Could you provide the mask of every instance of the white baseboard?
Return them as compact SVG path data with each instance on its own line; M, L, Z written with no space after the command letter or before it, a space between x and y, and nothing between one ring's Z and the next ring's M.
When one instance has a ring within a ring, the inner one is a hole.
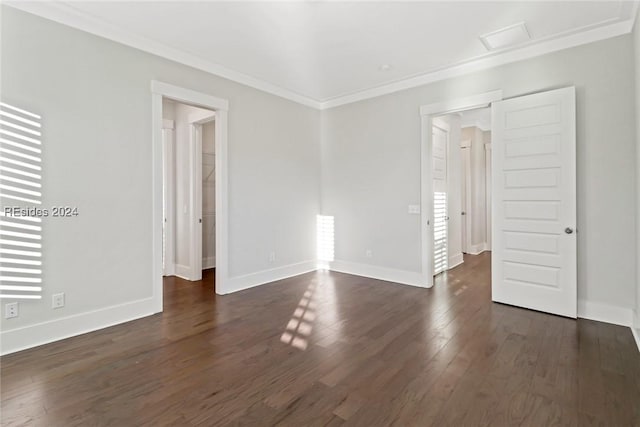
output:
M479 244L471 245L469 248L469 254L474 255L478 255L483 252L487 250L488 250L487 244L488 243L484 242Z
M450 269L462 264L464 261L463 253L461 251L460 253L450 256L448 262L448 268Z
M317 270L317 262L314 260L292 264L241 276L231 277L227 280L227 284L224 290L217 289L218 294L224 295L272 282Z
M212 257L203 258L202 263L202 268L205 269L210 269L215 268L216 264L216 257L214 256Z
M338 260L329 263L329 270L334 271L381 280L419 287L427 287L422 273L393 269L371 265Z
M190 276L191 270L189 266L182 265L178 264L175 264L175 276L186 280L190 280Z
M640 307L637 308L639 309L634 310L635 314L634 324L631 328L634 337L639 351L640 351Z
M640 353L640 327L631 327L632 333L635 339L635 341L639 351Z
M93 311L72 315L10 330L5 330L0 333L0 354L4 355L90 332L144 317L154 314L154 298L147 298L131 302L107 307Z
M606 304L582 300L578 300L578 317L581 318L603 322L618 325L630 327L632 328L633 320L633 309Z
M176 273L176 268L175 264L171 263L172 264L166 264L165 267L164 276L174 276Z

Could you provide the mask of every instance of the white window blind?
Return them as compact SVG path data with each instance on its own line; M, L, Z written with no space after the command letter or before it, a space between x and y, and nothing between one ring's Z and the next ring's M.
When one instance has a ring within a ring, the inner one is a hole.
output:
M41 116L5 103L0 102L0 298L21 299L40 299L42 288L42 218L34 210L42 205L41 178Z

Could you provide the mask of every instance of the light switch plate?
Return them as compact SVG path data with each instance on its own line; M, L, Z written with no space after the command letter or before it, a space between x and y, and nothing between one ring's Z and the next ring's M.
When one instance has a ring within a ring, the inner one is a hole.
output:
M413 205L408 205L408 213L411 214L420 214L420 205L411 204Z

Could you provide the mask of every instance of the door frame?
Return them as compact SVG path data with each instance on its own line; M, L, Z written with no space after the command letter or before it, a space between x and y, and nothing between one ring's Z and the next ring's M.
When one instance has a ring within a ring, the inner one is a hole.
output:
M447 195L446 212L446 237L447 253L446 262L448 268L449 262L449 219L448 221L449 216L450 176L450 135L451 127L447 122L439 117L434 117L432 120L432 136L433 134L433 127L443 130L446 134L446 139L445 154L446 158L445 186ZM432 186L431 198L433 202L435 193ZM432 255L432 266L434 263L434 258ZM433 174L432 176L432 185L433 183ZM431 241L434 245L435 241ZM432 272L436 274L438 273Z
M421 231L421 262L422 266L421 275L424 286L428 288L433 286L432 262L433 254L433 176L431 164L432 160L432 133L433 119L439 116L487 106L503 99L502 90L496 90L466 97L453 99L426 105L420 106L421 124L421 172L420 176L421 198L421 217L420 221Z
M163 226L165 243L164 256L164 265L163 276L175 275L175 120L163 119L162 135L163 139L163 198L166 217L163 218L164 222ZM167 131L171 131L171 140L166 140Z
M191 140L190 153L191 170L190 183L190 199L191 203L190 224L191 243L190 248L190 256L191 280L201 280L203 267L202 248L202 225L203 227L202 208L203 191L202 182L202 151L203 137L202 128L204 124L216 121L216 115L214 111L212 114L203 118L195 119L189 119Z
M215 273L216 293L221 294L228 293L228 206L228 143L227 138L229 101L224 99L152 79L150 86L151 92L151 126L152 162L151 178L152 182L151 247L151 279L154 312L163 312L162 247L162 194L163 190L162 179L163 162L162 137L162 101L163 97L187 104L213 110L216 114L215 143L216 156L215 160L216 195L216 224L217 228L216 243L217 269Z
M461 221L465 227L463 234L461 229L462 241L462 252L468 255L471 251L471 230L472 224L470 212L472 210L471 189L471 140L462 140L460 143L460 148L463 154L461 152L461 159L467 158L462 171L461 183L463 181L465 186L464 201L465 213L464 217Z
M492 156L492 142L484 144L485 154L485 204L487 213L486 216L486 223L485 225L487 233L485 250L490 251L492 250L492 246L493 238L492 239L493 226L492 215L493 217L492 196L492 175L493 171Z

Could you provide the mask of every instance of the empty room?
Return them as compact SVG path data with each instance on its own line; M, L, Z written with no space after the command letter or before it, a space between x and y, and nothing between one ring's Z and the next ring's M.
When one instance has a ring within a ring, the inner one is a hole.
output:
M522 2L210 1L1 1L0 14L0 422L2 426L532 426L640 426L640 2L611 0Z

